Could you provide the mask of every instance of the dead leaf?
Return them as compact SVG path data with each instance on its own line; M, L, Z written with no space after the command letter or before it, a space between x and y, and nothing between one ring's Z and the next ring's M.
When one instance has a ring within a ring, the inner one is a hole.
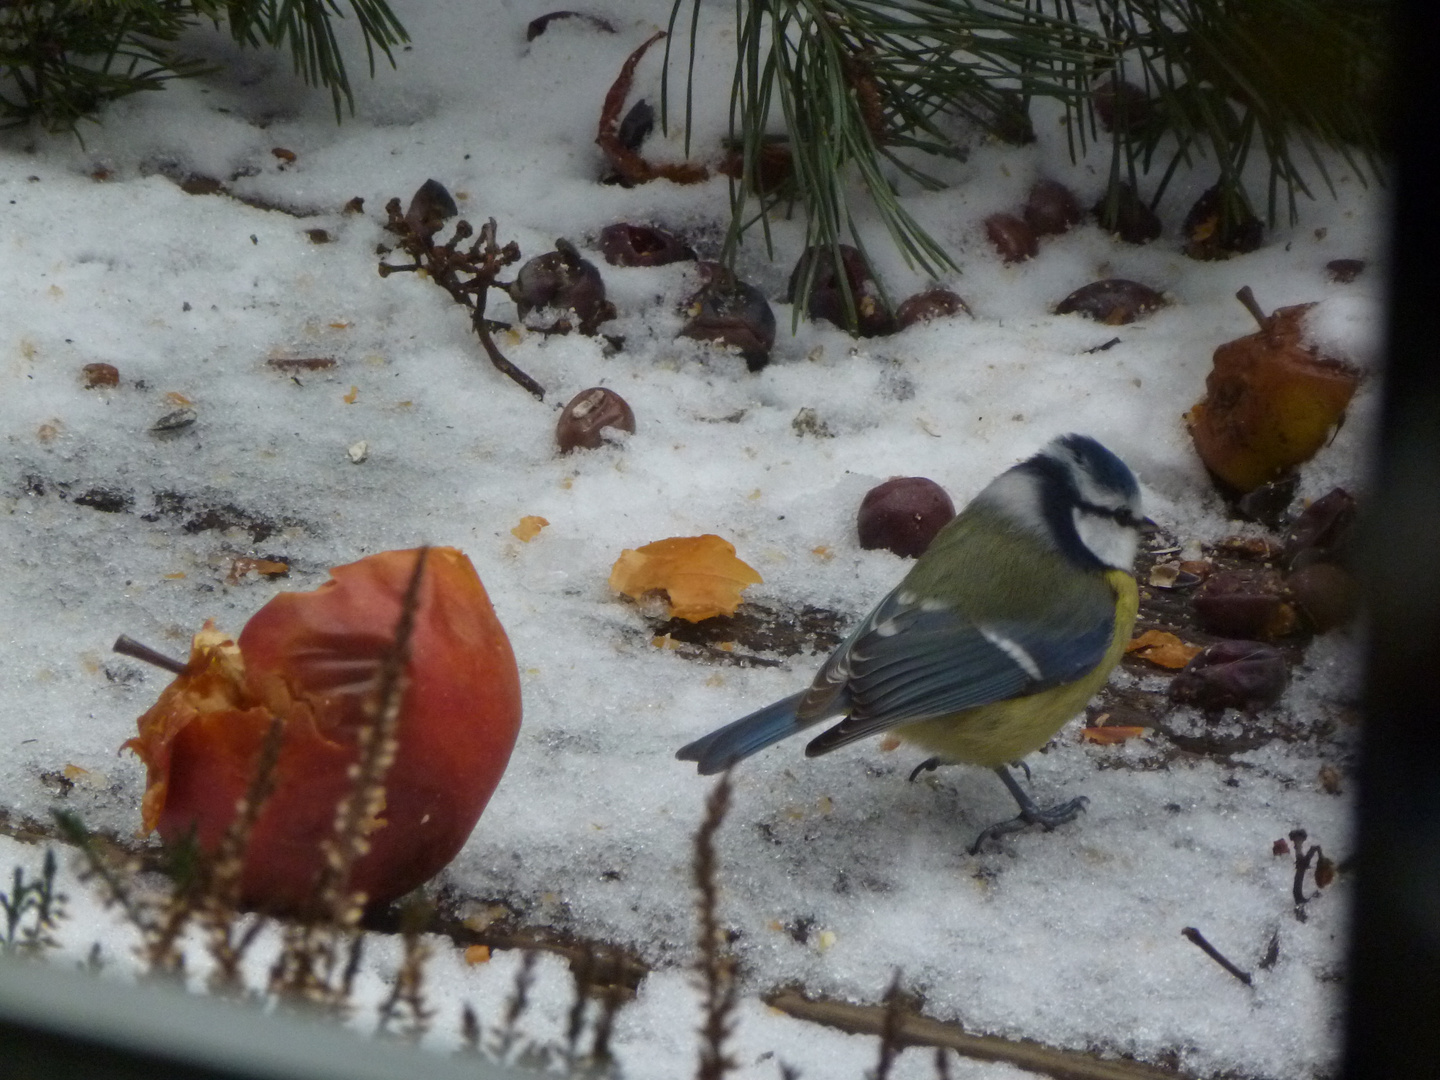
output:
M1126 653L1134 653L1142 659L1168 669L1177 670L1185 667L1193 657L1202 651L1200 646L1187 644L1172 633L1150 629L1133 638L1126 646Z
M342 397L345 403L350 404L354 404L358 398L358 386L354 386L352 385L349 392Z
M232 561L231 567L227 575L227 582L232 585L237 585L251 572L264 577L287 575L290 568L286 562L252 557L236 557Z
M550 524L544 517L536 515L528 515L522 517L518 525L511 530L512 534L522 542L528 543L533 539L546 527Z
M1087 727L1082 729L1081 733L1083 740L1102 745L1115 745L1143 735L1148 729L1141 726L1114 725L1101 727Z
M672 537L655 542L638 549L626 549L615 562L609 580L611 589L636 600L648 592L663 591L668 595L669 616L695 622L717 615L732 615L738 608L744 588L763 580L755 570L736 557L734 545L716 535L707 534L697 537Z

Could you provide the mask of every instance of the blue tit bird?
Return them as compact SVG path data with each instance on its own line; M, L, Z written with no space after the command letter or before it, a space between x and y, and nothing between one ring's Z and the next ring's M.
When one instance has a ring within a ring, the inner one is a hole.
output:
M1083 796L1042 810L1021 787L1006 766L1045 744L1104 685L1131 637L1139 600L1132 568L1142 532L1151 524L1142 514L1137 479L1117 456L1091 437L1068 433L996 478L941 530L904 579L831 654L808 689L747 715L679 749L678 759L697 762L700 774L714 774L801 730L839 715L844 718L807 744L806 756L814 757L886 730L932 754L910 777L940 764L965 763L993 769L1019 804L1021 814L983 830L970 852L997 836L1037 823L1047 831L1076 817L1088 803Z

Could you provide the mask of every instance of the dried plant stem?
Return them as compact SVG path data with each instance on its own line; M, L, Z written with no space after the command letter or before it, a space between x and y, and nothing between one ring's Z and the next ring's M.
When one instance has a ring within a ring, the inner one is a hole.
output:
M1182 1073L1123 1059L1101 1059L1085 1052L1060 1049L1031 1042L967 1033L956 1024L948 1024L913 1013L901 1015L895 1041L904 1046L921 1045L951 1049L974 1060L1009 1062L1019 1068L1061 1080L1180 1080ZM882 1035L888 1009L884 1006L867 1006L823 999L813 1000L788 989L765 998L768 1004L790 1015L856 1034Z
M1210 943L1196 927L1184 927L1181 932L1183 936L1238 980L1248 986L1253 985L1252 976L1238 967L1220 952L1214 945Z
M545 391L536 381L506 358L493 340L485 313L489 288L496 285L500 270L520 260L520 249L514 242L498 246L496 221L491 217L476 235L470 223L463 219L456 223L451 239L446 244L436 244L433 239L435 230L429 223L418 223L402 211L399 198L391 198L386 206L387 220L386 229L400 237L400 247L416 261L405 264L380 263L379 271L383 278L395 273L422 271L470 312L472 326L493 366L538 399L543 401ZM473 235L477 238L468 249L461 250L459 245Z
M734 1060L724 1047L734 1025L733 1015L737 998L735 963L723 944L724 931L718 916L717 859L713 841L728 811L732 790L728 770L718 781L707 800L705 817L695 837L693 869L698 898L699 945L700 951L699 968L704 996L704 1018L700 1031L701 1039L698 1080L719 1080L736 1066Z
M885 996L885 1009L881 1029L878 1061L871 1080L888 1080L894 1062L904 1047L900 1040L901 1023L904 1013L900 973L897 969Z
M112 652L134 658L177 674L183 674L187 665L122 633L112 645Z
M215 964L210 980L211 991L217 993L239 993L245 990L239 964L265 922L264 916L257 916L238 938L235 927L244 859L255 824L275 788L277 766L284 735L284 722L277 716L271 722L261 746L249 788L237 803L235 815L209 865L209 879L201 903L201 920L208 933L208 950Z
M282 953L271 973L271 990L280 996L330 1009L339 1009L347 998L359 957L358 926L368 897L350 887L351 870L369 849L368 835L377 827L385 800L385 778L396 752L399 713L406 686L405 675L429 548L420 548L403 599L392 646L380 664L373 695L366 707L366 722L357 733L358 760L350 766L350 787L338 802L332 834L322 845L323 861L315 889L313 910L287 927ZM338 972L340 943L350 937L347 968Z
M424 989L425 966L431 955L431 949L421 936L432 910L428 903L412 902L407 905L402 918L403 961L398 971L391 992L379 1007L378 1033L385 1033L392 1022L404 1017L407 1022L399 1034L412 1041L419 1041L429 1029L435 1011L428 1006Z

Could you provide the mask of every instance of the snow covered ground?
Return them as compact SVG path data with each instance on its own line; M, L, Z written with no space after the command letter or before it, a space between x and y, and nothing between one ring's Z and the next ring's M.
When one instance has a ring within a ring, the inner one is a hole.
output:
M222 35L195 39L229 71L119 103L76 139L12 133L0 137L0 636L0 806L39 819L57 802L117 834L136 829L144 769L118 749L168 677L107 651L121 631L178 656L207 617L234 631L277 590L314 588L330 566L417 543L457 545L475 562L520 660L526 719L508 772L468 846L440 881L480 911L499 901L522 923L629 946L654 966L616 1032L626 1077L683 1076L693 1064L691 839L711 784L672 756L681 743L806 683L820 658L801 654L773 667L707 666L655 646L644 613L606 587L619 552L665 537L719 533L765 578L746 597L774 609L823 607L857 620L906 570L903 559L857 546L853 515L865 491L892 475L929 475L962 504L1000 471L1066 430L1096 435L1140 476L1148 510L1177 540L1210 543L1236 531L1194 453L1180 416L1200 397L1214 347L1254 329L1233 293L1250 284L1266 308L1322 300L1317 327L1369 367L1378 352L1385 199L1338 168L1336 186L1246 257L1205 264L1179 254L1178 220L1213 178L1203 161L1167 194L1161 240L1130 247L1085 224L1010 267L985 242L983 218L1019 206L1036 176L1061 178L1089 205L1104 187L1106 156L1071 163L1058 115L1037 112L1038 144L1022 149L979 142L940 192L905 191L906 207L955 255L963 271L944 280L975 313L864 341L808 321L791 337L783 285L804 241L800 220L775 222L776 262L748 243L740 271L774 298L781 331L770 367L752 375L739 357L675 337L694 270L605 266L592 244L605 224L648 221L683 233L712 258L729 215L726 182L604 187L594 138L601 100L627 55L668 17L668 0L599 5L615 34L566 18L527 44L541 1L395 3L414 40L396 69L357 84L357 115L336 127L327 93L304 91L279 55L233 52ZM721 846L722 918L734 928L746 993L737 1048L741 1077L776 1077L778 1058L811 1076L858 1076L875 1061L875 1043L775 1015L758 996L781 986L876 1003L898 968L928 1015L986 1032L1246 1077L1322 1077L1335 1069L1349 884L1343 877L1294 919L1290 863L1271 844L1299 825L1337 859L1350 851L1356 641L1338 630L1313 642L1273 720L1333 731L1219 758L1179 754L1159 734L1111 747L1083 744L1073 724L1033 766L1038 798L1091 797L1089 813L1052 834L1021 832L978 858L965 852L977 831L1011 811L993 776L957 767L905 782L918 757L870 741L813 761L785 743L741 765ZM536 256L565 236L601 265L625 347L578 335L502 334L501 348L548 390L543 404L491 369L458 306L425 279L376 273L384 203L434 177L456 195L463 215ZM512 952L472 968L438 938L428 987L441 1012L432 1043L453 1045L462 1000L493 1017L519 963ZM633 406L638 428L623 444L561 457L553 441L558 409L583 387L610 386ZM705 5L694 156L711 156L725 128L733 24L728 4ZM1340 486L1362 494L1378 386L1368 379L1335 440L1303 470L1302 498ZM1170 306L1125 327L1050 312L1073 289L1103 277L1130 277L1165 292ZM65 950L80 957L98 940L112 973L130 965L128 938L72 878ZM569 983L555 959L542 962L533 1023L562 1025ZM878 271L900 298L926 286L864 221ZM1257 978L1245 988L1180 935L1194 925ZM228 578L236 555L285 560L289 579ZM380 997L399 945L376 945L362 991ZM632 96L658 101L660 52L641 62ZM39 864L40 849L0 837L0 867ZM101 361L120 370L115 389L83 389L81 367ZM1341 256L1371 264L1353 284L1331 282L1323 266ZM333 357L330 370L285 372L267 360ZM954 1076L1018 1076L1011 1066L956 1063ZM222 180L230 195L187 194L178 179ZM183 405L196 421L168 435L150 429ZM550 523L527 544L510 532L528 514ZM896 1075L932 1075L928 1055L908 1053ZM813 409L829 437L796 430L800 410ZM681 127L645 150L678 158ZM1342 795L1316 779L1323 763L1340 769ZM1164 677L1126 670L1116 680L1160 687ZM1278 960L1256 969L1277 932Z

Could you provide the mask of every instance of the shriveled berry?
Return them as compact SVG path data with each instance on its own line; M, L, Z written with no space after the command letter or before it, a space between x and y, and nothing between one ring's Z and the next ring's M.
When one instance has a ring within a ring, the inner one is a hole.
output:
M606 20L596 16L571 10L558 10L534 18L527 26L527 41L532 41L546 31L552 22L562 19L574 19L589 25L594 30L607 33L614 33L614 27Z
M442 227L445 220L458 214L458 208L454 199L445 187L435 179L428 179L415 193L405 213L405 220L412 232L419 236L431 237Z
M1092 210L1101 228L1129 243L1142 244L1155 239L1161 234L1163 226L1157 215L1143 202L1130 184L1122 182L1112 187L1095 205Z
M1348 622L1358 613L1361 595L1358 581L1344 568L1332 562L1319 561L1308 564L1290 574L1286 580L1287 588L1316 631L1322 633Z
M1169 696L1176 703L1194 705L1205 710L1236 708L1251 712L1274 704L1281 696L1288 682L1288 667L1282 653L1274 647L1260 642L1240 640L1227 640L1212 644L1196 655L1170 683Z
M1153 103L1143 88L1124 80L1108 79L1092 91L1092 104L1103 128L1107 131L1131 132L1145 126L1153 116Z
M1038 241L1035 231L1021 218L1009 213L996 213L986 218L984 223L987 238L1006 264L1011 264L1033 258L1038 252Z
M613 265L628 267L655 266L695 259L695 253L683 240L664 230L650 226L619 223L604 227L599 236L599 247L607 262Z
M1200 625L1209 632L1232 637L1254 639L1273 639L1293 632L1297 623L1295 610L1287 601L1287 595L1278 573L1268 569L1240 569L1214 574L1204 582L1193 598L1193 603Z
M1184 253L1191 258L1204 261L1216 261L1256 250L1262 244L1264 231L1263 224L1237 195L1231 197L1228 212L1221 187L1217 185L1205 191L1189 211L1181 228L1185 238Z
M644 99L639 99L630 109L621 120L617 134L622 145L631 150L638 152L645 140L653 131L655 116L654 108Z
M1080 314L1107 325L1125 325L1167 304L1163 295L1146 286L1126 279L1112 278L1095 282L1074 291L1057 305L1054 311L1058 314Z
M569 453L578 448L596 449L605 443L604 430L611 429L634 433L636 429L634 414L626 401L609 388L598 387L580 391L562 410L556 429L556 439L562 453Z
M686 309L691 317L680 332L681 336L703 341L715 341L738 349L752 372L761 370L768 362L776 331L776 319L768 301L758 289L741 280L720 263L700 262L698 267L703 284L686 302Z
M944 288L936 288L913 295L900 304L895 313L895 325L897 330L902 330L917 323L929 321L933 319L950 317L961 313L970 314L970 310L962 298L952 291Z
M1367 266L1365 260L1349 258L1330 260L1326 265L1327 274L1331 280L1337 283L1351 283Z
M1295 520L1286 533L1284 543L1284 557L1292 567L1298 564L1344 548L1350 541L1356 516L1356 500L1345 489L1337 487L1309 504Z
M1037 236L1063 234L1083 219L1083 212L1074 194L1064 185L1052 179L1042 178L1032 186L1022 211L1025 222Z
M825 319L862 337L880 336L894 331L894 320L861 252L851 245L837 246L839 265L837 269L835 254L827 247L815 246L806 249L792 272L786 299L792 303L797 302L803 290L806 277L814 273L805 309L812 319ZM853 321L840 274L842 269L853 307Z
M84 365L82 369L82 380L86 389L114 387L119 384L119 373L117 368L112 364L96 362Z
M593 334L600 323L614 317L614 308L607 302L604 281L595 265L582 257L570 242L562 238L556 241L556 250L533 258L523 265L509 290L522 320L534 310L548 308L573 311L579 318L582 333Z
M917 557L925 551L935 536L955 515L953 503L942 487L930 479L921 477L895 477L877 486L864 496L857 515L857 529L861 547L868 550L885 549L903 557Z

